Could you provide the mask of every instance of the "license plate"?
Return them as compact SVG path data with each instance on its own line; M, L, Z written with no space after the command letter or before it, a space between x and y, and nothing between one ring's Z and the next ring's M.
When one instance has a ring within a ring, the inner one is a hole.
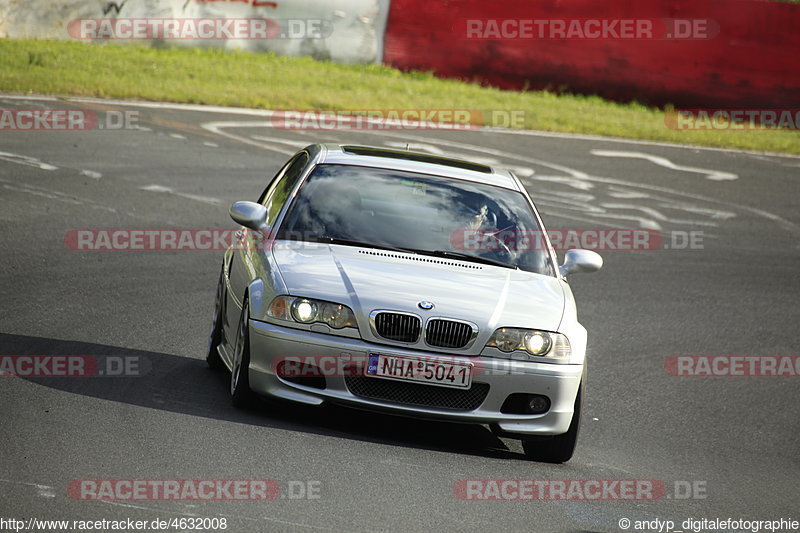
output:
M445 387L464 389L470 388L473 368L472 363L457 361L444 361L440 359L379 354L369 354L369 361L364 373L368 376L385 378L397 380L433 384Z

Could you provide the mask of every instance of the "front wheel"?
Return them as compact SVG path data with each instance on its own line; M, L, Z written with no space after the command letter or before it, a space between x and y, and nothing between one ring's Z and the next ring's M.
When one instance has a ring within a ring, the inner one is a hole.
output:
M246 407L251 403L252 395L249 385L250 346L249 339L249 313L248 300L246 297L243 302L243 306L238 326L234 352L232 357L231 370L230 392L232 404L236 407Z
M552 436L529 436L522 439L523 448L527 458L536 461L551 463L563 463L571 460L576 444L579 431L583 387L581 385L576 397L573 417L570 425L566 433Z

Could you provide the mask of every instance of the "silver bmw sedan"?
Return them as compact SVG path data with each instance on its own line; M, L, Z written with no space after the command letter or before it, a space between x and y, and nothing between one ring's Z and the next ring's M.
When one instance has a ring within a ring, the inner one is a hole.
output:
M533 202L517 178L510 172L463 160L405 151L350 145L311 145L296 153L274 177L256 202L235 202L229 214L242 227L223 258L207 358L212 368L229 369L231 401L239 407L248 403L254 394L316 406L328 402L393 414L488 425L500 436L521 439L527 456L539 461L564 462L571 458L577 438L586 369L587 330L577 321L576 307L566 275L597 270L603 265L599 255L589 250L568 250L560 267Z

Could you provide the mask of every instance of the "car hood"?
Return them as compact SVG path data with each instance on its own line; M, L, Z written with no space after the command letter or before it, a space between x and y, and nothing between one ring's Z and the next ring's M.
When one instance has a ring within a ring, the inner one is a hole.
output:
M362 336L369 337L368 317L371 311L379 309L414 313L422 317L434 316L465 320L476 323L485 339L498 327L523 327L556 331L562 318L565 302L561 281L554 277L477 263L367 248L314 243L284 243L273 248L274 257L289 294L346 304L352 308L358 320ZM420 300L434 303L435 308L427 312L418 307Z

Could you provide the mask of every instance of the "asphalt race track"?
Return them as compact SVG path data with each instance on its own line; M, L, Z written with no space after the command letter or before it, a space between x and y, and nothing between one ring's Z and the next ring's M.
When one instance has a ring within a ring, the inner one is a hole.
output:
M138 127L117 131L0 132L0 253L2 257L0 355L87 355L135 358L143 368L141 377L0 378L0 518L79 520L226 517L229 531L466 531L621 532L620 519L674 521L676 531L686 518L800 519L798 377L679 377L665 371L667 357L681 355L800 356L800 158L577 137L496 131L304 131L271 128L262 113L0 96L3 109L94 109L104 121L107 112L131 111ZM558 466L525 460L519 441L496 438L486 427L416 421L338 408L313 409L266 403L242 412L229 405L227 377L208 370L204 359L221 251L81 251L68 248L64 235L76 229L236 229L226 210L236 200L255 200L271 177L294 150L318 141L358 143L450 154L515 169L536 201L549 229L651 229L666 237L659 250L606 250L601 273L571 277L581 320L589 332L590 376L579 445L571 462ZM282 496L270 501L83 501L67 490L76 479L270 479L280 484ZM468 479L606 480L659 480L667 492L655 501L462 501L453 494L457 481Z

